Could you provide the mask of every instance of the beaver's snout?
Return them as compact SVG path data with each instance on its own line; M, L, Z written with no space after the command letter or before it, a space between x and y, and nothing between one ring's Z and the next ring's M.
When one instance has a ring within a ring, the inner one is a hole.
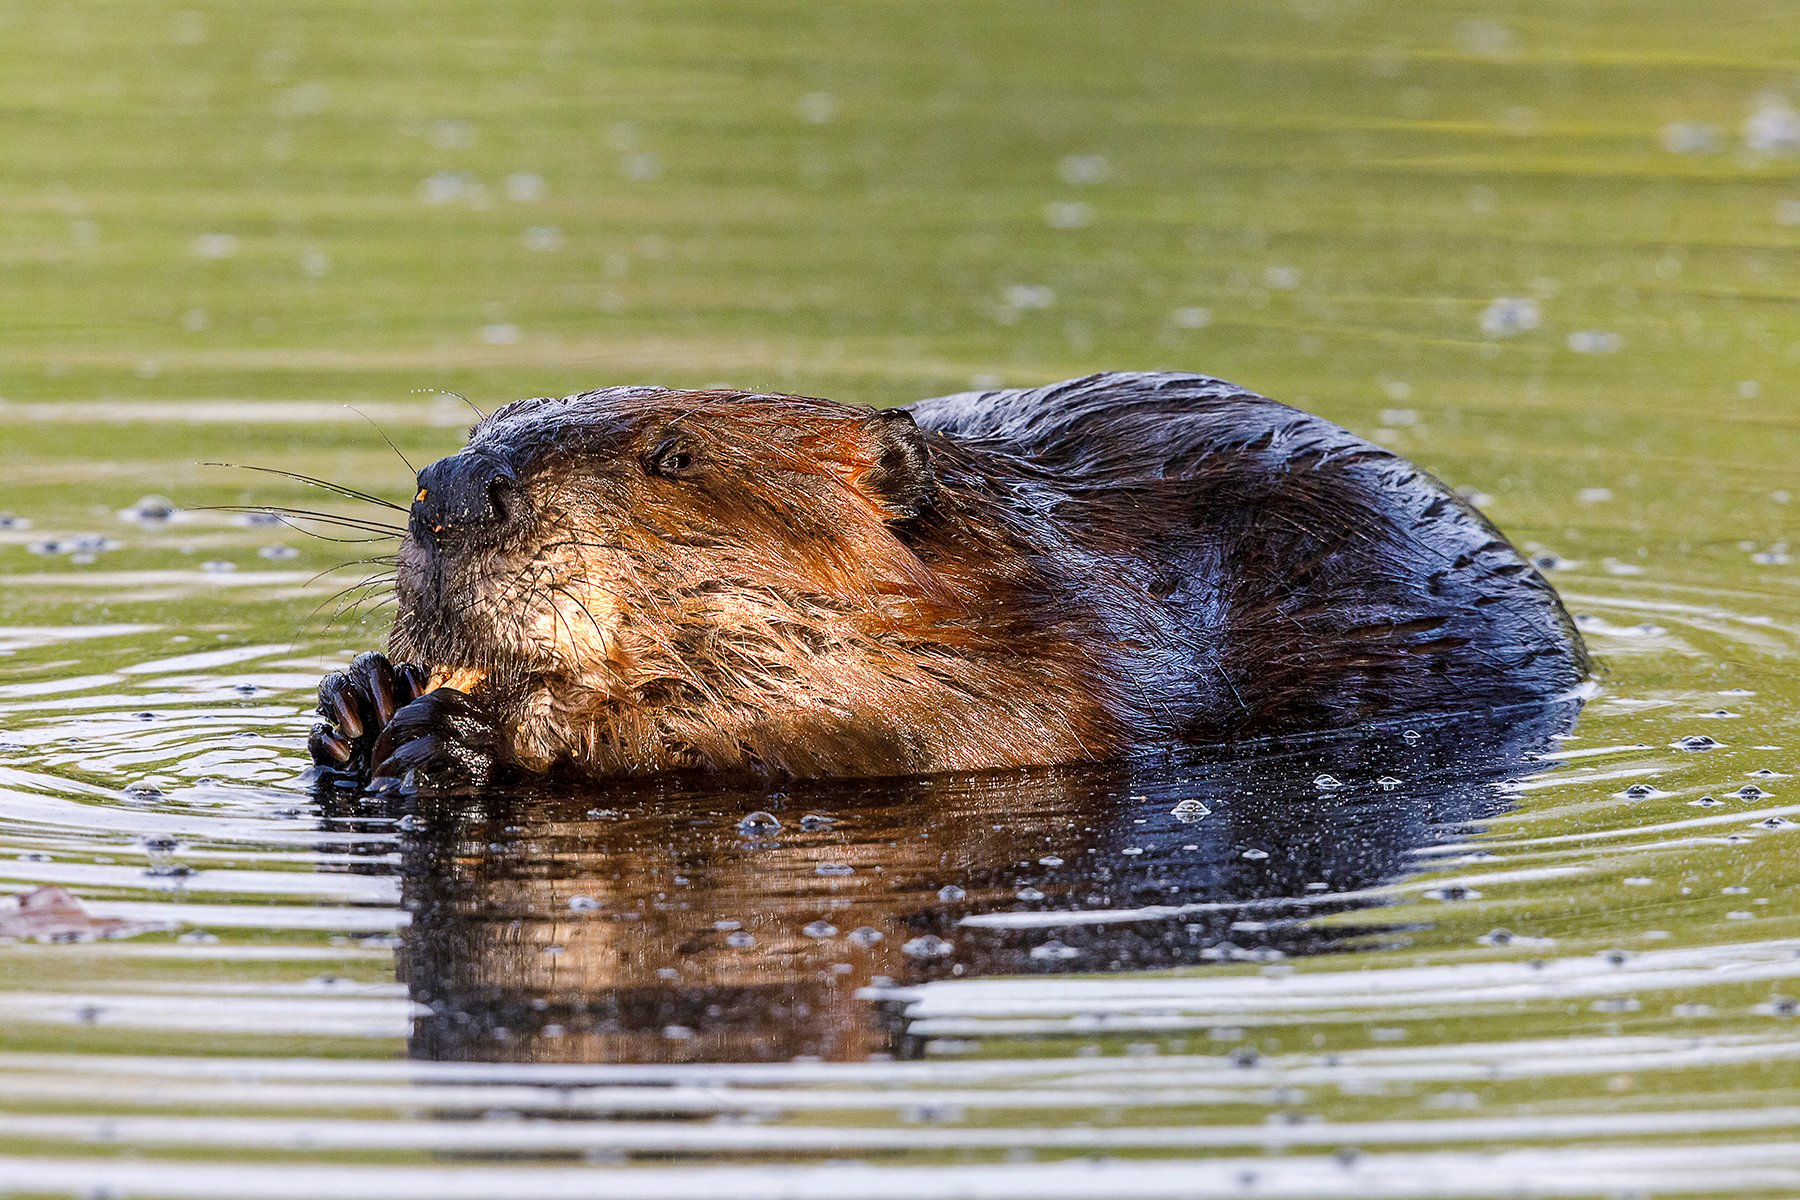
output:
M453 538L473 540L498 540L524 522L528 508L523 489L510 464L488 454L465 451L430 464L418 475L419 488L410 511L410 529L414 538L437 545Z

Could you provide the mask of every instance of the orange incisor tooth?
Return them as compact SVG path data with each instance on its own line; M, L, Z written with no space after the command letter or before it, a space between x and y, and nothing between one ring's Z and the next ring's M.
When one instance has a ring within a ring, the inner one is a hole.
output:
M427 691L434 691L440 688L448 687L471 694L488 673L484 668L466 667L441 667L433 670L429 677Z

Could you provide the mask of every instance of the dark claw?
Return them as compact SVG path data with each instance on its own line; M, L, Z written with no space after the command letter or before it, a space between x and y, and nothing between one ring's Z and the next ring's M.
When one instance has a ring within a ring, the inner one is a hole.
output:
M492 782L510 761L509 747L493 714L475 698L456 689L442 688L424 695L401 709L377 739L371 756L377 778L410 780L413 786L435 789L480 787Z
M367 662L364 672L375 711L377 727L385 727L392 720L400 704L397 700L396 693L400 685L393 668L384 656L373 654L366 654L358 657L357 663Z
M322 765L340 766L349 762L354 750L352 743L326 724L320 723L313 726L308 743L308 749L315 763Z
M398 713L424 693L427 679L425 670L413 664L392 664L378 652L359 655L346 669L327 676L320 684L318 711L324 722L313 729L307 745L314 763L332 774L334 783L347 778L366 783L380 757L374 753L377 740Z

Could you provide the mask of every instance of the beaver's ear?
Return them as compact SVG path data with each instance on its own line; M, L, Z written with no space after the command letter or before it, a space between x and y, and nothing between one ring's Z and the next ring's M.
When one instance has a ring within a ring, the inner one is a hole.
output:
M886 409L873 412L861 422L866 447L870 452L870 464L858 477L857 486L896 519L917 517L930 506L936 488L929 448L911 413L903 409Z

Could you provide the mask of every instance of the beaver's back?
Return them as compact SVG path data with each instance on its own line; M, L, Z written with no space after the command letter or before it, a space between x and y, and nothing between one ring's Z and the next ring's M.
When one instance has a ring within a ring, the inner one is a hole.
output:
M1546 698L1574 687L1588 671L1584 649L1553 589L1483 517L1423 470L1327 421L1203 375L1102 374L1042 388L947 396L911 406L916 422L995 464L1018 462L1043 479L1044 512L1085 562L1065 579L1088 590L1095 612L1116 638L1140 729L1210 738L1343 726L1401 713L1482 709Z

